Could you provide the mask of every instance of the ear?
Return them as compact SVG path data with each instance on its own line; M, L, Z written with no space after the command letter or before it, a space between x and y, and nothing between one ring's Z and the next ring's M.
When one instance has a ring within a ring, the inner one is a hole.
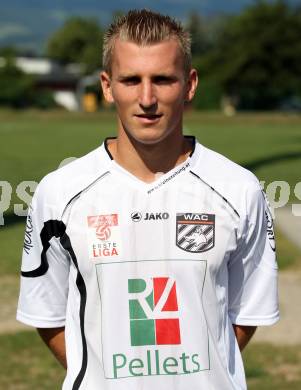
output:
M198 82L198 77L197 70L195 69L191 69L187 82L187 89L186 98L186 102L190 102L193 98L195 94L197 88Z
M109 74L107 72L103 71L100 74L100 80L104 97L107 102L111 104L114 103L114 99L112 94L111 85L111 78Z

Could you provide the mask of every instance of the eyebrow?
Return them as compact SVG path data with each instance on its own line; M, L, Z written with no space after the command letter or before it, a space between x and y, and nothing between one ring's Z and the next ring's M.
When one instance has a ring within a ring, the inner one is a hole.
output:
M178 79L179 78L175 75L173 74L161 73L157 73L159 74L155 74L150 78L153 80L159 79L174 80L174 81ZM134 74L122 74L116 79L119 81L125 81L131 79L141 79L141 76L133 73Z
M119 81L121 81L134 78L139 78L141 77L135 74L125 74L123 75L119 75L117 79Z

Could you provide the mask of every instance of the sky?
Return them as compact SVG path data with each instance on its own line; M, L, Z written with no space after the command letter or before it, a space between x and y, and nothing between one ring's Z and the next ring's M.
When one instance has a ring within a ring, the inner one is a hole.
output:
M125 11L132 8L150 8L165 13L169 14L184 21L192 10L199 13L208 19L216 15L238 13L247 6L255 2L257 0L146 0L114 0L108 1L94 0L0 0L0 47L11 45L26 49L31 49L34 51L42 51L46 41L53 32L59 28L70 15L78 15L90 17L96 17L102 25L106 25L110 22L113 11L120 10ZM293 4L301 4L301 0L286 0Z

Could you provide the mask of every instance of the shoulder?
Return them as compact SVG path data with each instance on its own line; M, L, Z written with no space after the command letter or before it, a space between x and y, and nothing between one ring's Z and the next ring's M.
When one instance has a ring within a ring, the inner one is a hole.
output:
M229 180L232 181L236 181L242 183L257 183L258 181L256 177L253 173L221 154L203 146L204 145L197 144L199 157L196 166L195 164L195 169L205 177L208 177L212 181L224 182Z
M64 166L46 175L40 182L35 192L33 202L43 203L44 205L57 210L56 213L61 214L67 204L71 199L82 191L104 174L110 170L110 160L104 150L103 146L101 146L82 157L78 158Z
M262 188L257 178L253 173L222 155L199 144L197 144L197 153L198 157L192 166L191 172L196 175L210 187L231 203L239 213L244 213L248 205L252 199L256 198L260 200L262 197Z

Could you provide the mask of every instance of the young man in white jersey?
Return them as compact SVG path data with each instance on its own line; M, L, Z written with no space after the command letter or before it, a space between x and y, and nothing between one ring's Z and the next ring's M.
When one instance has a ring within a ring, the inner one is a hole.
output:
M23 254L21 288L17 319L37 328L41 336L67 371L63 389L104 389L225 390L246 388L241 352L259 325L270 325L278 321L277 282L274 237L270 229L270 213L257 179L249 172L222 156L205 148L192 137L182 136L184 104L193 99L198 80L196 69L191 69L190 38L180 24L168 17L145 10L129 12L110 27L105 37L101 82L105 99L117 107L117 138L108 139L94 151L44 178L37 189L28 215L26 241Z

